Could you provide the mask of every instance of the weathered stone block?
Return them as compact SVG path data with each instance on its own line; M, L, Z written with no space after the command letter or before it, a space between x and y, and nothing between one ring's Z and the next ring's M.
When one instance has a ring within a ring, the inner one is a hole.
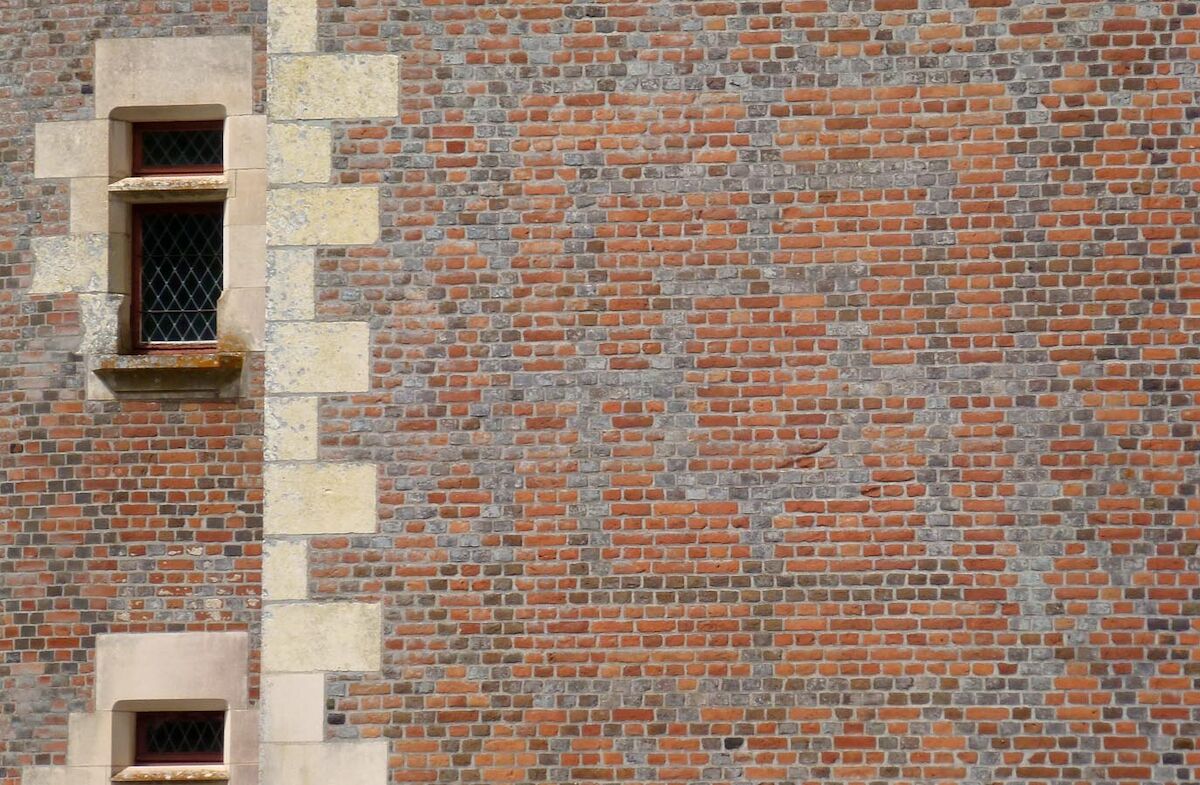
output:
M286 55L272 58L269 86L269 115L275 119L322 119L392 117L398 112L398 57L391 55Z
M30 293L95 292L109 292L109 235L102 233L34 238L31 242L34 258L34 273Z
M381 609L378 604L351 602L285 604L268 606L263 615L263 669L265 673L328 671L376 671L380 668L382 624ZM343 781L356 782L360 780L347 778Z
M318 398L314 396L298 397L272 397L265 398L264 426L265 432L264 458L269 461L295 461L316 460L318 450Z
M376 468L374 464L354 463L272 463L264 467L264 531L268 534L288 535L363 532L377 531L376 500Z
M330 129L320 126L285 123L272 123L268 131L269 139L268 172L271 183L327 183L331 178L332 134Z
M347 245L374 243L379 237L379 190L373 187L340 187L336 188L286 188L269 191L267 204L268 244L274 246Z
M302 541L274 540L264 545L263 562L263 592L265 599L272 601L303 599L307 597L307 543Z
M369 389L369 329L367 323L345 322L285 322L271 325L268 333L267 392L282 393L360 392Z
M96 41L95 60L95 104L97 117L106 119L115 108L126 107L220 106L228 116L251 114L253 107L253 58L251 37L245 36L195 36L191 37L132 38L102 38Z

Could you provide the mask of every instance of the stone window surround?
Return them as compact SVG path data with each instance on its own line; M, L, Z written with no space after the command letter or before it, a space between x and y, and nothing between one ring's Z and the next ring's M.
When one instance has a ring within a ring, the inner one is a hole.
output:
M75 293L79 296L83 334L80 350L89 371L86 381L88 399L234 397L243 393L242 354L263 349L265 316L266 182L266 117L253 114L253 50L249 36L145 39L103 39L95 45L95 119L37 124L35 135L35 178L68 178L70 190L70 233L64 236L34 238L35 269L32 293ZM218 306L218 347L214 353L130 355L130 204L134 202L195 200L199 197L225 200L224 287ZM138 121L223 120L226 169L222 175L131 177L132 124Z
M189 633L140 633L99 635L97 639L93 712L69 714L68 724L67 766L29 767L22 771L22 785L108 785L112 782L141 781L201 780L227 782L231 785L255 785L258 781L258 711L249 705L249 635L245 632L197 632ZM223 764L134 766L136 715L137 711L220 710L227 712Z

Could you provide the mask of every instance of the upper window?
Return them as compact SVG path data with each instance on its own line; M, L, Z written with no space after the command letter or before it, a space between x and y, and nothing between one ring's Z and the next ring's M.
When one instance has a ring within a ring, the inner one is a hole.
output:
M135 765L188 764L222 763L224 759L225 714L221 711L179 711L175 712L141 712L136 715L136 736Z
M221 121L211 122L145 123L133 125L133 175L220 173L223 169L223 129Z

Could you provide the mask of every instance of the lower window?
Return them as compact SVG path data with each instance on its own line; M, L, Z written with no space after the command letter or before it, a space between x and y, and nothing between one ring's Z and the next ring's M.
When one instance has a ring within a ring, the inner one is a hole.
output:
M135 346L142 351L213 348L217 339L217 302L223 289L223 203L218 203L135 205L133 209L133 284L134 296L132 320Z
M225 713L221 711L180 711L176 712L139 712L136 716L136 742L135 765L190 764L223 763L224 754L224 739Z

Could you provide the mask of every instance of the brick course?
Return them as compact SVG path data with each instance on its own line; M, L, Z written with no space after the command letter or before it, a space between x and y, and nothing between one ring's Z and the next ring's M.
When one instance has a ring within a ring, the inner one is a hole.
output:
M0 750L0 783L16 785L23 766L65 763L68 712L89 710L95 637L107 632L254 629L259 609L261 498L261 356L250 360L251 396L236 403L86 402L79 342L81 331L78 298L73 295L31 295L31 238L66 234L69 214L67 181L33 180L33 124L90 117L93 42L100 37L226 34L255 34L263 47L265 10L257 0L171 3L17 0L0 9L3 86L0 90L0 161L0 450ZM258 76L259 102L264 99L265 75Z

